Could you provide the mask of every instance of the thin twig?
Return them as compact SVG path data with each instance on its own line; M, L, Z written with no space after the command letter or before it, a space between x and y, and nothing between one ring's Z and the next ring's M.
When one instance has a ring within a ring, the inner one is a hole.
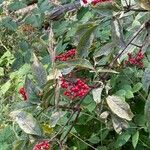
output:
M63 142L66 138L76 123L78 118L81 111L80 109L79 111L78 111L73 123L65 135L62 141Z
M51 141L55 138L64 130L65 126L69 123L76 111L72 112L72 113L67 121L61 129L49 140Z
M134 33L134 34L127 44L126 45L124 49L119 53L118 54L111 63L110 62L109 68L113 68L112 67L117 60L119 57L120 59L120 57L128 47L134 40L141 32L145 27L145 23L144 22L136 33Z

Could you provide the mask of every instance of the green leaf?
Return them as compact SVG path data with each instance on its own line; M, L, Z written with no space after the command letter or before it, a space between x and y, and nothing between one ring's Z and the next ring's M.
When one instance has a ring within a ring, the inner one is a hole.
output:
M93 134L92 134L90 138L89 137L88 141L94 144L96 144L100 142L100 139L97 135Z
M4 128L0 130L0 143L9 142L13 142L14 138L13 139L14 133L11 127L12 126L7 126L5 127Z
M118 116L119 117L125 119L129 121L131 121L133 117L133 113L131 112L130 107L128 104L129 103L127 103L120 98L120 97L112 95L113 96L108 96L106 99L108 105L112 112Z
M145 104L144 115L145 115L145 119L147 123L147 128L150 133L150 94L149 94Z
M25 133L35 135L41 136L42 134L41 130L36 120L31 114L21 110L17 110L12 112L11 111L10 115L17 123L19 126Z
M56 67L59 69L63 68L67 68L68 66L68 68L75 67L81 67L90 69L94 70L94 68L90 62L89 60L85 59L73 59L75 60L70 60L57 65Z
M2 85L0 89L0 93L4 94L8 91L11 86L11 81L9 79L7 82Z
M149 149L150 149L150 139L146 136L141 134L140 136L140 140L141 140L143 145Z
M129 138L130 140L131 134L127 133L129 132L125 132L120 135L115 143L115 148L118 148L122 146L127 142L128 142Z
M8 7L9 10L11 11L15 11L20 9L26 7L26 4L20 1L16 2L12 2Z
M8 17L3 19L2 20L2 25L8 29L9 30L16 31L17 27L17 23L10 18Z
M25 22L26 24L30 24L34 27L41 27L42 22L41 18L42 19L40 16L40 15L31 14L31 16L30 14L27 18L26 16Z
M104 88L104 86L102 86L98 88L92 90L92 93L94 101L98 104L101 103L101 95Z
M102 2L104 3L100 3L95 6L91 7L95 10L97 10L97 14L98 13L103 16L112 16L113 14L113 10L117 11L118 9L119 11L119 8L111 2Z
M36 81L40 87L46 83L47 81L47 74L45 69L42 64L42 62L41 64L35 54L33 54L33 61L32 68Z
M40 103L39 102L39 97L37 96L39 91L40 91L35 85L32 81L32 80L27 77L29 76L26 76L25 83L25 88L27 93L27 97L29 101L30 102L34 104Z
M146 68L143 75L142 79L143 89L146 91L144 92L148 92L148 91L150 84L150 68Z
M67 112L60 111L59 112L55 112L51 115L50 120L51 127L55 127L57 123L66 113Z
M14 142L13 145L13 149L11 150L27 150L26 143L27 145L27 141L25 140L18 140Z
M113 20L112 18L111 27L111 36L112 34L111 38L112 36L112 41L113 45L114 45L120 48L124 48L126 44L125 43L123 35L123 28L121 24L119 19L118 18L114 18Z
M138 143L139 137L139 131L137 131L132 137L132 144L135 149Z
M133 86L133 88L132 92L134 93L139 91L142 87L143 86L142 83L139 82Z
M130 90L126 90L126 95L124 96L128 99L130 99L134 97L133 92Z
M126 93L126 91L122 89L121 89L114 94L121 97L125 97Z
M92 26L94 27L89 28L83 35L80 39L77 47L79 57L87 57L88 55L88 51L92 44L94 37L93 33L95 30L97 26Z
M107 56L108 55L112 52L114 51L114 44L112 43L108 43L106 44L99 49L101 50L99 50L94 53L94 57L96 58L102 56L103 55Z
M75 37L78 43L80 39L90 28L91 28L95 26L95 23L91 22L89 22L78 26L76 33L76 37Z
M95 72L100 73L113 73L117 74L120 73L116 71L111 69L103 69L101 68L99 69Z
M0 76L3 76L4 74L4 70L1 66L0 68Z

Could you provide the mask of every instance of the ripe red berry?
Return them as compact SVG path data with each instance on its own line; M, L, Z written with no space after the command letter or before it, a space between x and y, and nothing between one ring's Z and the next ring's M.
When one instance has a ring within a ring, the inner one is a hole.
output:
M19 94L21 94L21 95L25 101L26 99L27 101L27 94L24 87L23 87L19 89Z
M143 57L144 58L143 52L142 54L142 50L139 50L137 54L134 56L130 53L128 53L128 60L125 61L125 64L128 65L128 64L137 66L138 67L143 68L144 66L143 62L142 61Z
M76 53L76 49L72 49L70 50L65 53L61 54L57 56L56 56L55 60L63 61L67 61L68 60L72 57L74 57Z
M48 141L42 141L42 142L35 144L35 145L33 149L34 150L50 150L50 145Z
M72 99L79 98L83 97L89 90L89 86L84 83L81 79L75 79L77 80L73 82L65 80L64 78L61 78L62 84L61 82L61 87L64 88L66 88L65 92L64 90L64 95Z

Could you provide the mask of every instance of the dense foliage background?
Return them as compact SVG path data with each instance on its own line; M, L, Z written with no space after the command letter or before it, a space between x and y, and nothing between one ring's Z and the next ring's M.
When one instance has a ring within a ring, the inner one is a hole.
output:
M87 7L81 7L80 2L75 0L0 0L0 98L0 150L32 150L35 145L42 141L48 141L50 145L49 149L56 150L126 150L150 150L150 140L149 136L150 126L150 98L149 94L150 76L150 4L149 0L143 0L139 2L132 0L117 0L99 3L94 6L92 4ZM76 85L77 80L83 81L84 88L86 85L88 90L84 93L81 85L80 89L82 96L68 97L62 85L62 79L68 84L66 88L70 89L72 85ZM60 60L60 56L65 56L69 49L74 49L76 54L65 60Z

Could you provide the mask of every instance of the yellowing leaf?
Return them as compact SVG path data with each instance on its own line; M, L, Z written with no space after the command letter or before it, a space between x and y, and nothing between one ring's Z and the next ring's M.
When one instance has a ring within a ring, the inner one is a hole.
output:
M49 126L51 125L46 124L42 124L43 133L49 135L53 132L53 128L51 127Z
M113 96L108 96L106 99L108 105L112 112L118 116L119 117L125 119L129 121L131 121L133 117L133 113L131 112L130 107L128 104L129 103L127 103L120 98L120 97L112 95Z
M103 86L92 90L92 93L94 101L98 104L99 103L101 103L101 94L104 87Z
M115 115L113 115L111 116L114 129L118 134L122 133L122 130L128 127L128 124L126 120L122 119Z
M14 111L10 113L10 117L12 117L14 121L16 121L19 126L25 133L30 134L37 135L41 136L42 134L41 130L36 120L31 114L21 110L17 110L15 111Z

